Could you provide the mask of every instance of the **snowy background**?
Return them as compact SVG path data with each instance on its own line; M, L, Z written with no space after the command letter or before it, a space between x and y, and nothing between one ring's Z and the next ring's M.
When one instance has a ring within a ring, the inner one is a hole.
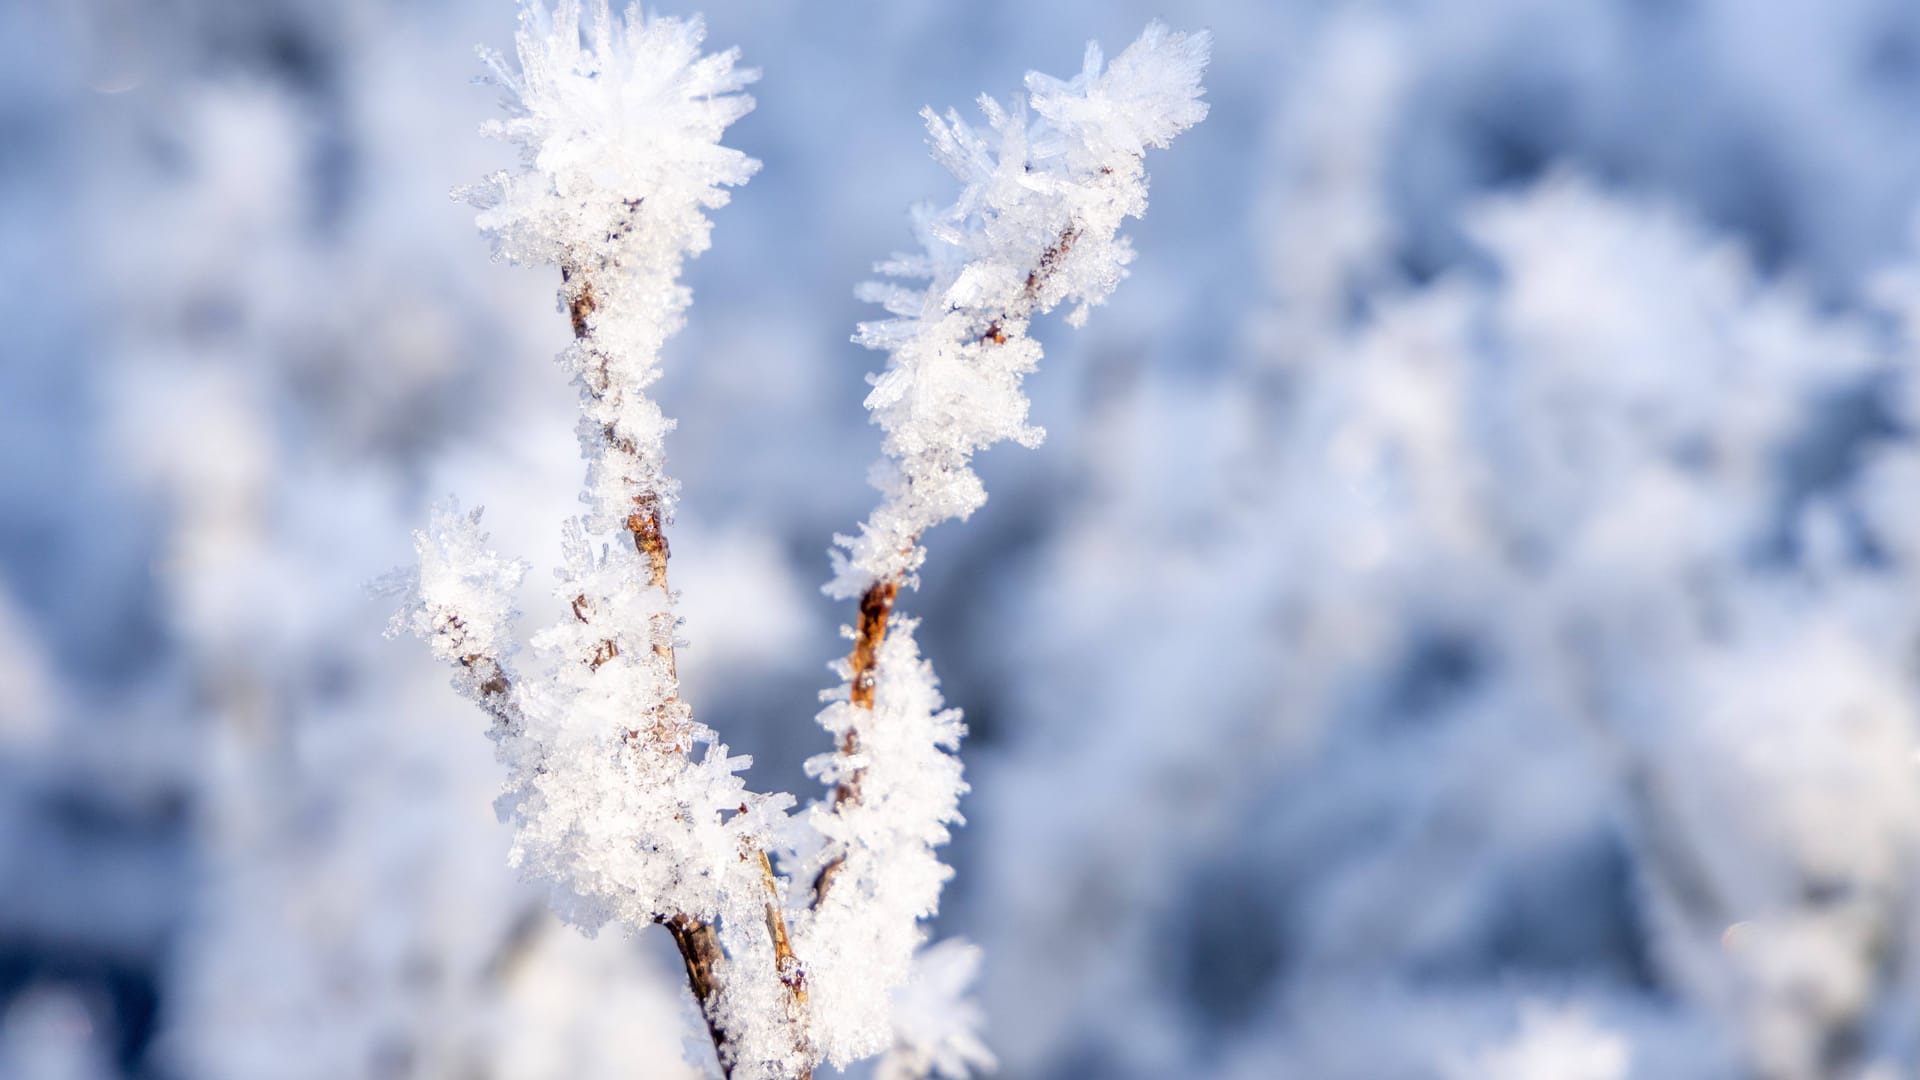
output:
M1453 0L815 4L714 3L709 38L765 72L729 142L764 162L689 271L696 302L660 389L685 500L671 538L687 616L686 693L771 789L809 790L799 762L826 747L811 719L848 611L819 595L828 540L870 507L863 376L880 360L849 342L870 263L910 244L906 206L951 195L915 111L1011 90L1027 68L1071 74L1089 36L1120 47L1152 16L1216 33L1207 121L1157 156L1133 276L1081 332L1043 321L1047 363L1029 385L1047 444L986 455L987 508L931 535L919 637L970 724L968 801L941 929L982 943L988 1036L1009 1077L1567 1080L1920 1077L1920 204L1920 8L1905 0ZM383 640L388 605L363 585L409 557L409 533L448 490L485 505L499 545L551 566L580 473L554 280L494 263L451 190L507 162L474 131L495 109L471 48L512 34L507 0L9 0L0 14L0 1076L33 1078L678 1077L689 1011L665 936L578 938L506 869L484 723L415 644Z

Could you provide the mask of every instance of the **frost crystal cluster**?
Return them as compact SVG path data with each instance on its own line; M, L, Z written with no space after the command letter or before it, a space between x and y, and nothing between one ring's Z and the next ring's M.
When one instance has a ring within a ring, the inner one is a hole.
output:
M877 271L897 281L927 281L920 289L885 281L863 285L861 297L883 305L895 318L861 325L855 341L890 354L887 370L875 377L866 405L886 433L887 461L876 480L885 498L854 538L840 537L832 595L852 599L877 582L905 580L922 562L921 533L944 520L966 517L985 502L985 490L969 465L972 452L1009 439L1035 447L1044 433L1029 425L1020 380L1037 365L1042 350L1026 333L1032 317L1066 302L1078 304L1068 320L1077 326L1114 291L1134 253L1119 230L1124 219L1144 213L1147 191L1143 151L1160 147L1207 115L1200 84L1210 45L1208 34L1175 34L1157 21L1103 73L1099 45L1089 43L1082 74L1065 82L1034 72L1027 76L1027 94L1005 106L985 96L980 101L990 132L979 132L951 109L945 118L923 109L935 157L965 185L959 198L943 209L919 208L914 216L923 250L878 264Z
M1133 254L1118 228L1146 207L1145 153L1205 117L1200 85L1209 43L1206 34L1178 35L1156 22L1104 72L1099 46L1089 45L1082 74L1067 82L1030 72L1026 92L1007 105L982 97L991 138L958 116L924 111L935 156L964 184L958 199L943 209L922 208L914 215L923 251L895 257L876 268L892 278L926 281L920 290L875 282L860 291L896 317L860 326L856 341L890 354L865 404L887 434L876 478L884 500L855 538L838 537L829 595L860 600L854 652L839 670L847 684L819 717L840 748L809 763L810 770L835 787L833 800L811 808L807 819L825 846L808 860L817 881L813 918L798 928L824 1017L815 1034L836 1064L872 1053L890 1036L886 989L906 981L921 934L917 921L934 913L948 869L933 854L959 820L960 766L950 754L963 732L957 713L943 711L930 665L918 655L911 620L892 619L892 603L924 559L920 534L945 519L967 517L987 496L969 464L972 453L1005 439L1037 444L1019 381L1040 359L1040 346L1026 334L1031 318L1068 300L1080 303L1074 322L1113 291Z
M892 354L867 404L887 433L882 505L837 563L831 594L861 597L853 654L837 666L846 683L819 716L837 747L807 764L831 793L797 816L791 795L751 793L739 775L745 767L681 699L666 534L677 494L663 458L670 422L648 395L663 342L680 327L691 295L678 281L683 261L707 247L712 210L758 166L718 140L752 106L733 52L702 56L700 23L610 11L606 0L522 0L516 64L486 56L511 115L488 130L519 148L522 166L468 192L500 257L558 268L574 341L560 358L579 388L587 512L566 522L553 625L531 636L532 665L516 666L512 603L527 567L488 550L476 513L442 510L415 540L420 563L412 599L396 620L457 669L456 686L485 710L510 777L499 807L516 826L515 863L555 887L557 908L581 927L665 925L675 936L722 1067L733 1077L794 1077L887 1052L887 1076L959 1076L991 1063L965 995L978 954L962 942L920 951L949 871L934 854L961 816L960 714L946 709L905 618L888 625L893 599L921 562L920 533L980 506L986 495L967 465L972 452L1007 438L1034 443L1018 381L1040 358L1026 327L1034 315L1074 300L1077 320L1113 291L1133 253L1117 229L1146 206L1143 154L1204 117L1199 84L1209 42L1155 24L1104 71L1097 46L1071 82L1029 74L1026 93L1007 106L983 98L991 136L927 113L935 154L965 185L953 206L916 215L925 252L882 265L887 275L928 281L924 288L866 287L897 318L861 327L857 340Z

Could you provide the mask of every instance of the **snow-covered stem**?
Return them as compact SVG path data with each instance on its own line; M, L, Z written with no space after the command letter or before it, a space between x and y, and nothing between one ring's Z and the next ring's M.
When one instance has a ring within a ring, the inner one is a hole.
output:
M923 532L944 519L968 517L987 497L970 464L972 453L1008 438L1036 446L1044 432L1027 425L1021 378L1036 366L1042 350L1027 334L1032 317L1070 300L1080 304L1069 321L1080 326L1090 306L1104 302L1126 272L1133 251L1118 231L1125 218L1142 214L1147 200L1143 155L1206 116L1200 83L1211 41L1206 33L1176 34L1157 21L1103 73L1100 46L1089 42L1081 76L1067 83L1034 72L1009 109L984 95L979 103L999 141L996 147L951 109L945 118L923 109L935 155L964 185L960 197L944 210L915 209L923 251L878 264L875 271L899 279L930 279L920 291L878 281L861 287L861 296L883 304L896 318L859 326L854 341L889 353L888 371L876 376L866 405L888 436L876 483L884 497L855 537L837 536L830 595L859 598L854 647L848 658L847 697L856 708L873 710L879 653L900 588L911 583L924 558ZM856 764L835 787L835 804L857 801L864 770ZM837 858L826 863L815 883L816 899L824 897L843 863ZM857 725L841 739L842 756L853 761L861 752Z
M950 870L937 859L967 789L956 750L964 731L958 711L944 709L936 678L912 639L915 622L894 613L901 588L917 584L924 532L941 521L969 516L987 497L971 466L972 453L1007 439L1036 446L1043 433L1029 425L1020 381L1040 360L1040 346L1027 334L1032 318L1071 300L1075 326L1118 285L1133 254L1120 225L1146 208L1145 154L1205 117L1200 80L1208 59L1209 35L1174 33L1156 21L1107 67L1097 44L1089 44L1081 74L1069 81L1029 72L1025 92L1006 105L981 97L990 132L977 132L956 113L924 112L935 157L961 181L963 190L951 206L914 213L922 250L878 265L883 276L926 281L920 289L873 282L859 291L895 317L861 325L853 340L889 354L865 404L885 433L885 457L873 474L883 500L854 536L837 536L829 595L859 599L851 654L837 666L845 682L819 716L837 747L807 765L833 792L808 815L821 845L806 858L815 886L800 950L811 959L816 1011L813 1039L828 1059L840 1064L887 1049L894 1037L889 996L907 981ZM960 1069L983 1062L984 1052L963 1026L947 1048L915 1050Z
M1146 207L1145 150L1160 147L1207 115L1200 80L1208 58L1210 35L1173 33L1157 20L1105 70L1099 44L1089 42L1081 75L1068 82L1029 72L1025 92L1005 107L986 95L979 100L994 137L975 131L958 113L923 110L935 157L963 183L962 194L946 208L917 207L914 216L923 250L877 264L876 272L897 279L926 279L922 290L879 281L861 286L861 297L883 304L895 318L860 325L854 341L889 354L887 371L874 376L866 406L885 433L885 457L874 473L883 499L854 536L837 536L829 595L860 600L847 669L846 697L856 708L873 711L880 653L900 588L917 583L924 531L946 519L967 518L987 495L970 464L973 453L1008 438L1035 447L1045 433L1026 424L1028 404L1019 386L1041 357L1041 348L1028 334L1032 318L1071 300L1079 305L1068 319L1076 327L1115 290L1134 254L1119 228ZM854 763L835 786L835 804L857 803L865 769ZM827 861L815 881L816 902L826 895L842 863ZM841 738L844 760L857 763L862 748L857 724Z
M687 969L689 988L701 1010L724 1074L731 1075L734 1048L716 1004L721 985L715 968L725 956L712 920L678 912L656 920L668 929ZM635 552L644 559L648 585L669 596L669 548L661 511L672 491L672 482L663 476L626 478L638 493L631 497L633 505L622 525L633 541ZM758 864L767 896L765 907L768 931L774 945L778 974L797 1010L804 1010L806 998L804 969L793 955L783 913L779 883L763 850L756 844L746 857ZM563 289L576 342L595 356L603 355L596 339L594 275L578 268L562 268ZM676 684L661 704L662 711L674 706L691 711L678 697L673 617L668 611L654 613L651 649ZM605 444L616 450L631 437L612 423L604 433ZM597 645L589 664L617 652L617 643L610 638ZM583 394L597 402L605 391L590 379L582 379ZM802 1080L811 1076L809 1069L800 1074ZM574 603L586 603L584 595Z
M947 208L917 207L913 216L922 250L879 263L875 271L896 281L869 282L858 291L894 317L859 325L854 341L889 354L887 370L874 376L866 407L885 432L884 458L874 477L883 499L854 536L837 536L830 595L845 599L872 596L874 587L911 585L925 554L919 538L940 521L967 518L987 497L970 464L974 452L1009 439L1035 447L1045 433L1028 425L1021 380L1040 360L1040 346L1027 335L1032 317L1067 303L1077 305L1067 321L1076 327L1115 290L1134 254L1120 230L1125 219L1144 213L1148 188L1143 156L1206 117L1200 82L1211 44L1208 33L1179 34L1156 21L1108 66L1097 43L1088 43L1082 74L1067 82L1030 71L1024 92L1006 106L985 95L978 101L992 131L978 132L955 111L923 110L934 155L964 186ZM899 282L926 281L916 290Z
M422 562L417 600L402 617L460 669L459 686L492 715L501 755L512 773L501 807L517 824L515 858L529 874L551 882L561 912L589 931L608 922L666 925L681 953L724 1072L762 1077L806 1075L803 974L788 945L778 881L762 852L791 797L750 793L735 775L750 762L731 757L679 694L667 533L678 491L665 467L664 438L673 426L648 395L665 340L680 328L691 296L678 280L683 262L708 247L709 211L759 166L718 139L753 104L741 90L757 76L728 52L702 56L700 22L612 12L606 0L522 0L516 64L483 52L510 113L488 131L518 147L523 165L467 192L499 256L524 264L557 266L573 341L560 358L579 388L586 513L566 523L566 564L559 575L560 622L533 638L543 668L530 680L509 674L508 596L525 568L486 551L474 517L443 515L417 540ZM782 989L789 1004L766 1009L757 986ZM748 895L766 917L735 917ZM764 954L764 976L749 969Z

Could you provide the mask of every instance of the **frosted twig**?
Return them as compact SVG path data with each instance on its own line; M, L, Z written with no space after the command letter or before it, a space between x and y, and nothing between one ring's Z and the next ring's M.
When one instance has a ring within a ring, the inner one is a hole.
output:
M1105 70L1099 46L1089 43L1082 73L1068 82L1029 72L1024 93L1005 106L983 95L979 103L992 131L979 133L955 112L923 111L935 157L964 184L960 196L946 208L917 207L914 219L923 250L880 263L875 270L892 279L927 281L919 290L891 282L867 283L859 292L895 317L859 325L854 341L889 354L887 370L874 376L866 407L886 433L883 462L876 481L883 500L854 536L837 537L829 594L850 600L886 583L911 584L924 556L920 535L941 521L967 517L985 501L985 491L970 465L973 452L1008 439L1035 447L1045 433L1028 425L1021 379L1036 366L1042 350L1027 334L1031 318L1071 301L1076 306L1068 321L1077 326L1114 291L1134 253L1119 227L1146 209L1145 155L1206 116L1200 83L1211 41L1206 33L1176 34L1156 21Z
M1035 367L1042 351L1027 333L1032 317L1071 300L1080 304L1069 320L1076 325L1117 286L1133 253L1119 226L1146 208L1145 154L1206 116L1200 81L1210 42L1208 34L1178 34L1156 22L1103 73L1100 47L1090 42L1081 76L1067 82L1030 72L1025 94L1006 108L986 96L979 102L998 140L995 146L951 110L945 118L923 109L935 155L965 185L959 199L943 210L915 210L924 250L879 264L875 270L895 278L932 280L922 291L879 282L861 287L861 296L884 304L896 318L860 326L854 341L889 352L888 370L874 377L866 405L887 434L879 487L884 499L854 537L837 535L830 595L859 598L853 648L846 662L846 698L855 708L873 710L880 650L900 587L917 583L924 531L944 519L968 517L987 497L970 465L972 452L1009 438L1033 447L1044 433L1025 424L1028 403L1019 390L1020 379ZM864 769L856 765L834 787L835 804L858 802ZM844 856L826 862L815 882L816 902L825 896ZM840 742L844 758L860 755L859 728L850 726Z
M809 822L825 842L812 856L814 895L801 949L811 960L817 1012L813 1035L828 1059L841 1063L884 1050L891 1036L889 994L904 983L949 871L933 853L960 819L957 802L966 789L956 752L963 730L957 711L944 710L932 671L913 645L913 621L895 617L894 606L924 561L923 532L942 521L969 516L987 496L971 465L972 453L1007 439L1036 446L1043 433L1029 425L1021 383L1042 353L1027 331L1033 317L1072 300L1074 325L1114 290L1133 254L1119 227L1146 207L1145 154L1205 117L1200 84L1210 44L1207 34L1176 34L1156 22L1108 67L1097 45L1089 44L1081 74L1067 82L1032 72L1011 104L980 99L991 132L977 132L955 113L924 111L934 154L963 184L961 195L946 209L918 208L914 216L923 250L876 266L888 278L925 280L920 290L888 282L863 285L859 295L882 304L894 318L860 325L854 341L889 354L865 404L885 433L885 458L874 474L883 499L854 536L837 536L829 595L859 600L851 654L837 666L845 682L819 719L836 738L836 750L809 762L809 771L833 787L831 799L810 809Z
M761 852L792 798L749 793L736 775L744 767L692 713L679 691L666 536L678 487L665 470L664 438L673 426L648 395L663 343L682 325L690 294L678 281L683 260L706 249L711 226L705 214L756 171L758 163L718 142L724 129L753 106L741 91L757 74L737 67L733 52L702 56L700 23L612 12L606 0L522 0L515 64L483 52L510 114L488 130L519 148L523 165L467 192L501 257L557 267L574 343L560 356L580 390L579 439L588 464L583 516L568 523L559 595L568 614L533 640L546 669L532 681L508 678L504 597L520 574L481 573L500 561L483 547L475 522L444 518L420 538L423 584L410 621L429 634L436 620L465 628L479 608L491 651L435 649L462 664L464 688L492 713L512 775L505 805L517 823L515 858L524 869L555 884L562 913L588 929L610 921L666 925L679 948L724 1072L762 1077L806 1075L804 974L786 934L778 881ZM785 1008L763 1006L761 982L790 1000ZM734 916L750 894L765 919Z

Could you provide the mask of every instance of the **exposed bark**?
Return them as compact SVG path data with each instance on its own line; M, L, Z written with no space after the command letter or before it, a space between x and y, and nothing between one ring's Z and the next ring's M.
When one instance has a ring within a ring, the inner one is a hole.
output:
M662 923L673 937L686 967L689 986L708 1028L723 1075L731 1077L732 1065L727 1034L717 1019L714 1000L719 990L714 968L723 955L714 926L683 914L674 916Z

